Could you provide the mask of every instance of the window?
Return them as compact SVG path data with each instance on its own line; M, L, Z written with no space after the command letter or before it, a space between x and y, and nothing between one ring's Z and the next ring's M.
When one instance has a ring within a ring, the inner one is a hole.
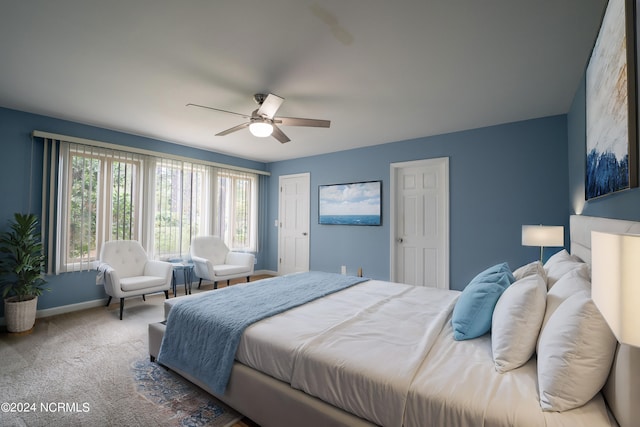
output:
M188 255L191 239L207 229L205 221L206 205L209 200L206 182L207 170L205 166L184 162L164 159L158 160L155 170L155 212L154 235L156 256L164 259L181 258Z
M256 251L257 223L257 175L227 170L221 170L217 172L218 210L219 217L216 226L217 233L225 242L230 249L244 251Z
M257 247L257 174L218 168L207 165L90 146L61 142L58 158L59 169L57 207L56 272L90 270L99 256L99 251L103 243L110 240L139 240L152 257L158 259L184 258L188 256L191 239L196 235L219 234L228 246L236 250L255 251Z

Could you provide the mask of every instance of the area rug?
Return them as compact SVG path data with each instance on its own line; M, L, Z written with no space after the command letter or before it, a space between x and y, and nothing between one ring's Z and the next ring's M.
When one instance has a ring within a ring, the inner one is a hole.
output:
M158 410L165 412L168 420L175 421L176 426L200 426L223 427L231 426L240 420L242 416L203 390L171 371L146 359L134 362L131 366L138 394L158 407Z

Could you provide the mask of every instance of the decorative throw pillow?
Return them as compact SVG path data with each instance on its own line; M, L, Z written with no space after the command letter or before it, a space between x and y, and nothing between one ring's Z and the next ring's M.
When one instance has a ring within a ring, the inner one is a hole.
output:
M525 276L507 288L497 302L493 313L491 335L492 352L496 370L501 373L517 368L525 364L531 357L535 351L540 329L545 312L547 288L544 278L538 274Z
M496 274L500 274L503 275L509 279L512 284L515 280L515 279L511 270L506 262L502 262L504 263L497 264L486 269L475 276L470 282L470 284L480 281L485 281L492 276Z
M544 280L546 285L547 278L546 277L546 273L544 269L543 264L539 261L535 261L522 266L514 271L513 274L516 281L528 276L537 274L541 276Z
M498 300L504 291L514 280L513 275L507 265L503 263L492 267L480 273L465 287L457 301L452 314L452 324L454 332L454 339L459 340L473 339L487 333L491 328L493 311Z
M546 308L542 325L544 329L550 317L567 298L581 291L585 291L590 292L591 286L589 280L584 277L584 271L579 267L563 275L548 292L546 299Z
M586 290L568 297L551 316L539 339L537 359L539 393L541 408L545 411L565 411L582 406L595 396L605 383L612 364L617 341Z
M570 254L564 249L550 257L544 265L544 269L547 275L547 287L549 289L565 274L579 267L587 269L588 278L590 281L590 274L588 271L588 265L584 263L578 258Z

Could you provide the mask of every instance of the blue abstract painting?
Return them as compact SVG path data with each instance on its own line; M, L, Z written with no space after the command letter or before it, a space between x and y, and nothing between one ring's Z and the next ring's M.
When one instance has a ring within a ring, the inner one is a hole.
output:
M591 56L586 75L587 116L585 194L586 200L630 188L629 143L637 143L629 140L630 126L628 107L629 99L627 64L627 47L625 17L625 0L610 0L603 18L602 25Z

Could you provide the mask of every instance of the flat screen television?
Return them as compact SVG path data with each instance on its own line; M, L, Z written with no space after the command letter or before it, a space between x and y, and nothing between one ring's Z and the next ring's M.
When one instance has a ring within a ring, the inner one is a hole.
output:
M364 182L324 185L319 185L319 224L336 225L380 226L382 224L381 207L382 180Z

